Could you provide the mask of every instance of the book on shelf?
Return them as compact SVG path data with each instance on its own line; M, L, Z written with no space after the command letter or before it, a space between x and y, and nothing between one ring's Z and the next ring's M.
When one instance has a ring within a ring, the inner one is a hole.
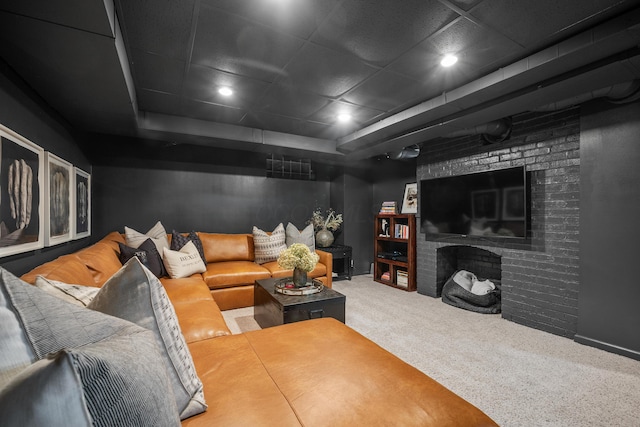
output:
M387 201L383 202L379 213L382 214L395 214L397 213L396 202L394 201Z
M409 233L410 229L409 225L397 224L395 226L394 234L394 238L407 239L409 238Z

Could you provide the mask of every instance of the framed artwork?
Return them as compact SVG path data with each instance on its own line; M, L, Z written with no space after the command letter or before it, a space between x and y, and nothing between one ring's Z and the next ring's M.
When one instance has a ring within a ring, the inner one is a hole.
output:
M417 183L407 183L405 187L401 213L406 214L417 213L418 207L418 190Z
M498 190L481 190L471 192L472 212L472 219L477 220L483 220L494 221L498 219Z
M91 179L90 174L76 167L74 168L73 203L74 216L73 227L73 239L80 239L91 235Z
M502 219L506 221L512 220L513 221L519 221L524 219L525 215L525 193L523 187L514 187L504 188L503 191Z
M46 214L45 227L45 246L51 246L71 240L72 236L73 215L71 186L74 172L71 164L49 152L45 152L45 210Z
M44 202L43 187L43 178L44 150L40 147L6 127L0 125L0 257L6 256L38 249L44 247L44 227L43 206Z

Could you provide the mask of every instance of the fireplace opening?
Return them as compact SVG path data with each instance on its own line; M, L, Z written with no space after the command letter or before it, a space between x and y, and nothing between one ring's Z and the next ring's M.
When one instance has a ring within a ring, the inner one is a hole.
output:
M473 273L481 280L486 279L492 280L498 287L501 282L502 263L501 256L487 250L467 245L453 245L442 247L437 249L437 295L440 296L445 283L457 270L466 270Z

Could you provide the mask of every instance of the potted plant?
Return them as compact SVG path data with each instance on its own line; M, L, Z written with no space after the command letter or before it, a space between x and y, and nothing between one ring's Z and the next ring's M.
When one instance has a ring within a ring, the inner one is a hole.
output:
M330 207L326 212L326 219L322 214L321 208L319 208L313 212L311 219L307 222L312 224L316 233L316 244L320 247L328 247L333 243L334 239L333 233L339 229L343 221L342 214L336 214L334 210Z
M293 282L296 287L303 287L307 285L307 273L313 270L319 260L319 256L315 252L311 252L307 245L300 243L294 243L288 248L282 251L277 261L282 268L293 270Z

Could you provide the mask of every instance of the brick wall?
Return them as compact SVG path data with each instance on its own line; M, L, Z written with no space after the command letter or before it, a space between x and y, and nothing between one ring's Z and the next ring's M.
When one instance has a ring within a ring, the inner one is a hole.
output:
M473 242L473 246L490 251L502 257L502 315L504 319L571 338L576 334L579 267L579 189L580 161L579 157L580 117L579 107L557 112L522 114L513 118L513 130L509 140L499 144L487 145L478 135L452 139L444 139L424 144L417 165L417 180L499 169L524 165L531 178L531 242L526 244L509 242ZM445 246L467 244L466 240L426 240L425 234L419 234L417 241L417 284L419 293L438 297L440 290L437 283L437 249Z

